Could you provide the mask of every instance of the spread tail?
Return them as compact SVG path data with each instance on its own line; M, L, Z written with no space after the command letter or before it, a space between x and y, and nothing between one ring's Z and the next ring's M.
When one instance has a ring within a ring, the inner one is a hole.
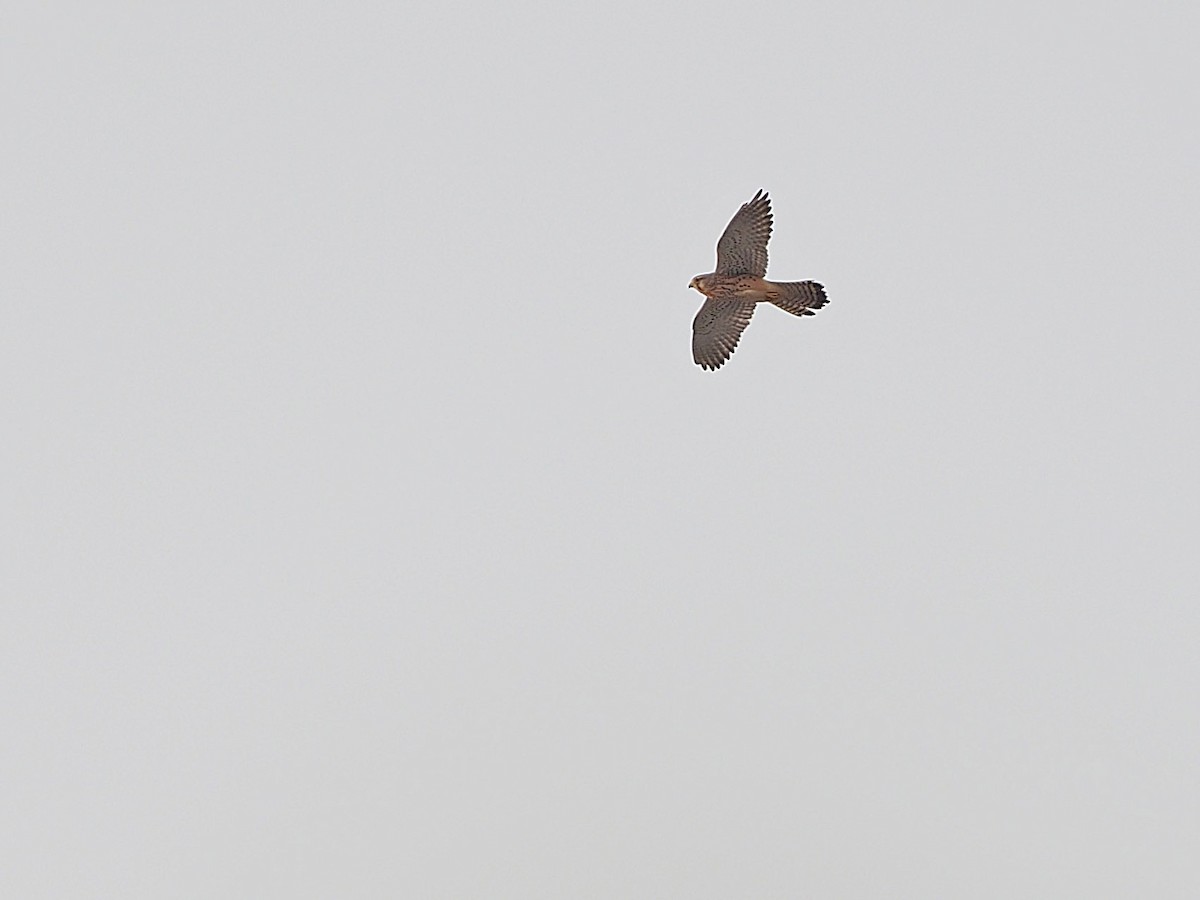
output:
M814 315L816 310L826 305L827 299L823 286L815 281L801 281L803 282L772 283L775 290L767 295L767 299L780 308L794 315L801 316Z

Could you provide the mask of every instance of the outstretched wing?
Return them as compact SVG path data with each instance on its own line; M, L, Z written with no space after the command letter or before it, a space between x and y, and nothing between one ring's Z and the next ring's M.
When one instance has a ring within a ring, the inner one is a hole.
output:
M732 294L708 297L693 321L693 360L704 369L717 369L733 354L742 333L749 323L755 307L755 301L742 298Z
M767 244L772 231L772 216L769 197L761 189L751 200L743 205L728 224L717 245L717 257L716 274L765 276L768 262Z

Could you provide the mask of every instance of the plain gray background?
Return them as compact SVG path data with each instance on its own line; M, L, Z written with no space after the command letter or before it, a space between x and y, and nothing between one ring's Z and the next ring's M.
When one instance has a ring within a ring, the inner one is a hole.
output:
M0 628L0 891L7 897L273 897L552 898L1195 897L1200 895L1200 622L1197 561L1198 93L1194 3L227 3L10 5L4 35L2 347L3 598ZM690 361L691 276L711 270L719 231L760 186L775 199L770 277L823 281L832 302L810 320L761 308L726 368L705 374Z

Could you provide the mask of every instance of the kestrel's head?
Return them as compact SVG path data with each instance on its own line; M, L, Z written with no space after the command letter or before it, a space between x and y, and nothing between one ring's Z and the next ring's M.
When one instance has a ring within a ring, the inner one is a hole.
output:
M698 275L693 278L689 284L689 288L696 289L702 293L704 292L707 279L707 276L703 275Z

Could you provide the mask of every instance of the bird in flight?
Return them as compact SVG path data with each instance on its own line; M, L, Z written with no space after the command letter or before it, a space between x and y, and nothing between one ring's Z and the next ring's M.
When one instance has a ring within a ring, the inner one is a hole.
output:
M796 316L810 316L828 303L823 286L815 281L773 282L765 280L768 258L767 245L772 229L772 215L769 196L760 190L750 201L742 205L727 226L717 245L717 264L714 272L694 277L689 284L707 297L693 323L693 358L702 368L715 370L725 363L732 354L758 303L767 301Z

